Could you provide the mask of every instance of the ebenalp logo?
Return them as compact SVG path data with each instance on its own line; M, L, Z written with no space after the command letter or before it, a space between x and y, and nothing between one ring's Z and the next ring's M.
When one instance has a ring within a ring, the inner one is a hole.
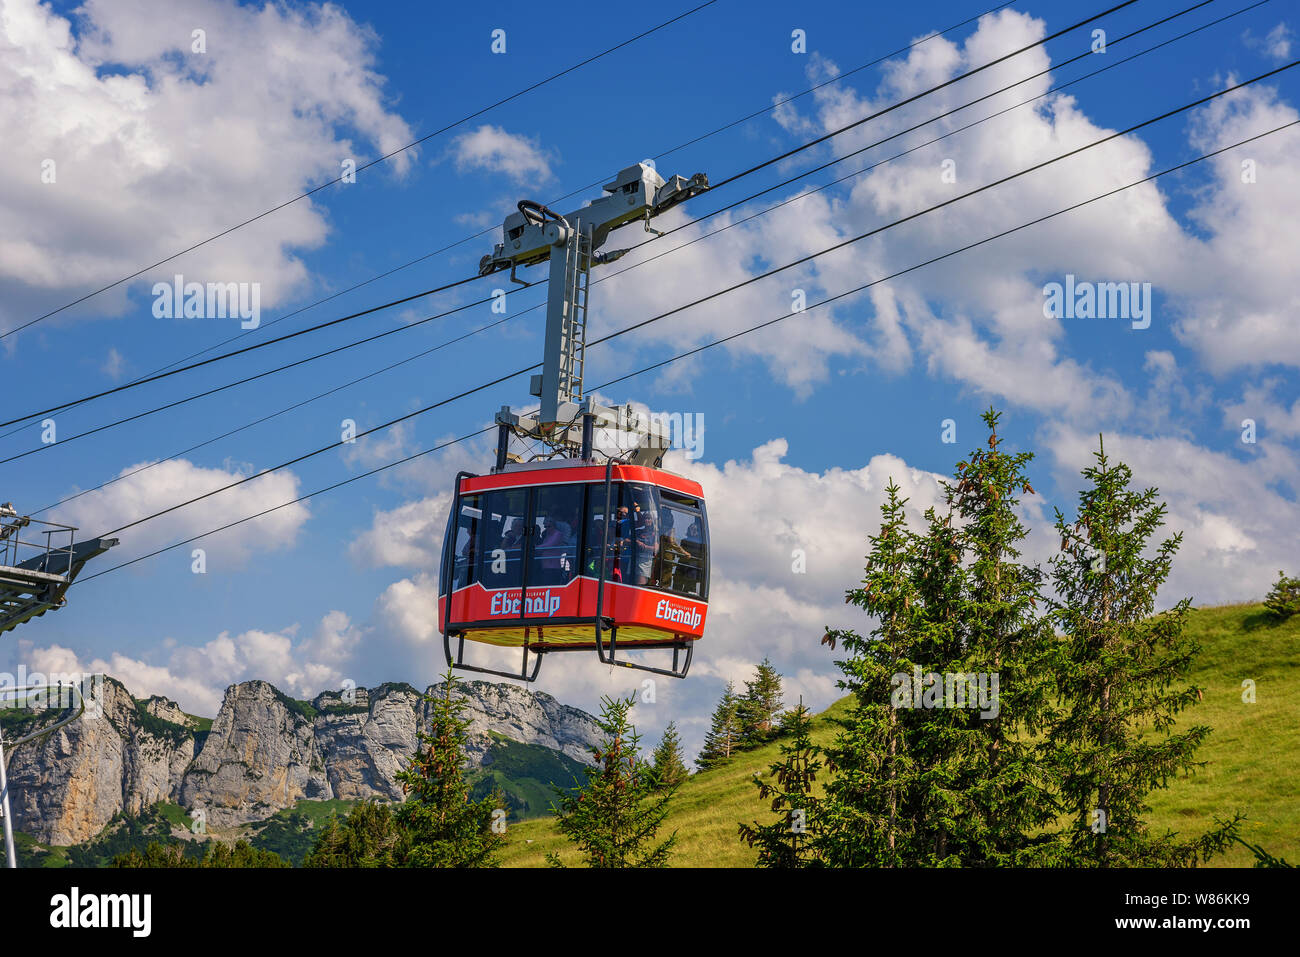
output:
M655 617L661 619L686 626L693 629L699 626L701 619L700 611L693 608L684 608L674 605L667 599L662 599L656 604Z
M561 595L552 593L549 588L543 592L531 594L523 601L525 614L545 614L552 617L561 605ZM492 595L489 613L492 617L505 616L519 616L521 600L518 594L512 595L507 592L496 592Z

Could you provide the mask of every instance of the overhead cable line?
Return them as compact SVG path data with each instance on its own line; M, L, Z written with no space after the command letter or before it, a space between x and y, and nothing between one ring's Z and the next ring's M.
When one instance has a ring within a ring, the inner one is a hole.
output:
M649 372L785 320L912 272L1149 182L1300 124L1300 120L1294 120L1274 128L1198 156L1187 161L953 250L810 305L801 313L786 313L760 324L692 349L597 386L598 390ZM412 454L221 526L155 550L91 575L78 578L73 587L185 545L371 476L415 459L494 431L497 427L493 425Z
M490 301L492 297L480 300L357 340L244 377L198 393L190 394L144 411L120 418L65 438L56 443L42 444L0 460L1 465L50 449L62 446L78 439L92 435L246 384L367 343L406 331L417 326ZM425 355L465 339L505 320L503 319L452 338L420 354ZM404 360L378 371L394 368L408 360Z
M390 152L356 167L355 172L359 173L444 133L623 48L714 4L717 0L706 1L633 37L547 77ZM186 248L170 255L1 334L0 340L53 316L194 250L343 181L344 176L340 176L312 188Z
M336 386L222 433L160 459L149 462L122 473L95 486L75 493L30 513L34 516L50 510L82 496L104 488L162 464L188 454L213 443L295 410L313 402L431 354L481 331L481 327L459 337L447 340L431 348L407 357ZM490 325L495 325L506 320L502 319Z
M798 93L778 99L757 110L668 149L650 154L661 159L814 92L891 58L908 52L930 41L1013 4L1019 0L1006 1L942 30L924 36L892 52L837 74ZM161 371L199 356L337 298L492 232L498 228L495 224L337 292L264 323L258 329L241 332L167 364L153 371ZM603 177L551 200L546 204L553 208L563 201L601 185L607 177Z
M588 344L588 348L605 343L769 277L808 262L979 194L1191 109L1300 65L1300 59L1196 100L1129 127L938 203L722 289L608 334ZM140 518L104 533L99 537L108 537L230 489L247 483L346 444L340 440L290 459L256 473ZM523 368L503 375L358 433L355 438L365 437L537 369L542 363L535 363Z
M0 423L0 427L11 425L57 412L146 384L266 347L405 303L481 278L476 276L460 280L443 286L413 294L289 333L181 367L127 383ZM455 311L489 302L494 298L490 296L460 307ZM355 343L370 341L375 336ZM525 283L526 288L537 283Z
M732 175L714 184L714 188L720 188L734 181L764 169L875 119L888 114L933 93L946 88L1052 40L1060 37L1094 21L1131 5L1139 0L1125 0L1123 2L1106 10L1088 17L1032 43L1028 44L925 90L890 105L832 131Z
M649 257L597 278L593 282L598 283L615 277L792 203L798 202L818 192L870 171L878 167L1109 70L1269 2L1257 0L1253 4L1211 21L1091 72L1054 86L1041 93L872 164L818 186ZM185 397L71 436L59 442L58 446L267 376L422 324L488 302L489 297L390 330L193 395ZM821 165L743 199L705 214L699 218L664 231L658 239L695 225L769 192L942 119L1049 72L1049 68L1005 86ZM143 466L85 491L93 491L166 461L327 395L519 317L540 308L538 304L477 328L410 357L232 430L198 445ZM1204 0L1192 6L1110 41L1111 48L1123 41L1208 4L1214 0ZM44 444L0 460L2 464L57 446ZM1090 51L1059 64L1058 68L1092 55ZM656 240L651 239L632 246L633 251Z
M923 91L829 132L778 156L725 179L714 188L730 183L788 157L899 108L1033 48L1041 45L1138 1L1126 0L1116 6L1079 21L1074 24ZM177 368L127 383L0 423L0 427L12 425L178 374L328 327L427 295L426 291L346 316ZM458 284L484 277L476 276L460 280Z

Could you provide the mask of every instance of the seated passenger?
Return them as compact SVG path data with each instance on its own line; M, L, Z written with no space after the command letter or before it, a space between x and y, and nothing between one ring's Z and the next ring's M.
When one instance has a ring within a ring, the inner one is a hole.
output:
M658 543L655 533L653 516L645 514L642 518L635 537L636 551L636 579L635 584L642 585L650 584L653 573L653 565Z
M581 517L579 512L575 510L571 515L567 522L561 521L559 524L565 536L565 545L577 545L579 534L581 527Z
M661 558L660 586L674 589L682 571L682 561L692 559L691 553L678 541L674 528L674 516L671 509L665 509L661 514L659 550Z
M524 536L524 523L522 519L518 518L513 518L501 542L501 546L508 549L520 547Z
M564 553L564 535L555 519L548 517L544 520L539 550L545 582L562 582L565 577L566 563Z

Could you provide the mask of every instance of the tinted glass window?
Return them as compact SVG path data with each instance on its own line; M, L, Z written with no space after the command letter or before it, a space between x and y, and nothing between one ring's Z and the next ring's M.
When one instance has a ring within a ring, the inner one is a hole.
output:
M579 539L582 527L583 501L583 487L578 485L561 485L537 488L536 493L533 539L527 585L565 585L577 575Z
M605 519L605 487L603 483L588 486L586 533L584 558L581 574L593 578L599 578ZM612 525L609 530L609 540L606 546L605 571L606 580L616 580L613 573L617 563L615 557L617 549L616 530ZM620 485L614 484L610 490L611 511L617 510Z
M481 516L478 495L461 496L459 514L453 517L449 529L451 540L449 545L452 564L451 582L453 591L474 583L476 569L478 528Z
M657 572L655 559L658 552L658 522L653 491L648 485L624 484L621 491L619 508L615 516L620 546L620 571L624 582L636 585L649 586L657 585Z
M611 487L611 514L605 560L605 580L640 585L653 585L657 577L654 565L654 557L658 551L656 507L652 487L618 483ZM604 485L592 485L588 505L587 543L584 557L583 574L598 578L604 520Z
M684 595L704 599L707 593L707 555L708 549L706 523L701 510L694 500L676 496L661 490L659 498L659 543L656 566L659 587Z
M528 489L503 489L482 494L482 513L479 530L480 553L477 566L478 580L488 589L521 587L524 548L526 542Z

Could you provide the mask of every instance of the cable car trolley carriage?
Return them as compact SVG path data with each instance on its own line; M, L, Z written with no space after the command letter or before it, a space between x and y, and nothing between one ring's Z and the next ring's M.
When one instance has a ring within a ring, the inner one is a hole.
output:
M660 468L672 438L654 418L643 427L630 407L605 408L583 394L588 277L591 267L618 259L626 250L598 252L612 229L640 218L651 233L650 218L708 188L704 174L664 181L650 165L638 164L620 172L602 197L565 216L527 200L505 221L504 239L479 267L484 274L544 262L550 263L543 373L533 376L531 392L540 398L540 409L520 414L505 406L496 416L498 435L495 467L487 474L458 473L445 533L439 582L438 611L447 663L454 668L532 682L537 677L543 655L563 651L595 651L603 663L685 678L696 642L705 631L709 582L709 540L703 488L696 482ZM520 649L521 663L516 673L466 662L469 642ZM628 650L671 650L671 666L658 667L619 656ZM596 429L614 429L621 438L617 455L597 448ZM531 457L511 452L512 441L533 449Z
M610 461L603 465L561 459L518 465L485 477L460 473L445 541L438 608L449 661L462 669L505 674L463 663L465 640L522 649L521 671L508 676L535 680L543 653L595 649L602 661L684 678L689 668L694 641L702 636L707 612L708 576L707 525L702 490L697 483L658 469ZM672 668L651 668L617 658L617 651L629 649L672 649Z

